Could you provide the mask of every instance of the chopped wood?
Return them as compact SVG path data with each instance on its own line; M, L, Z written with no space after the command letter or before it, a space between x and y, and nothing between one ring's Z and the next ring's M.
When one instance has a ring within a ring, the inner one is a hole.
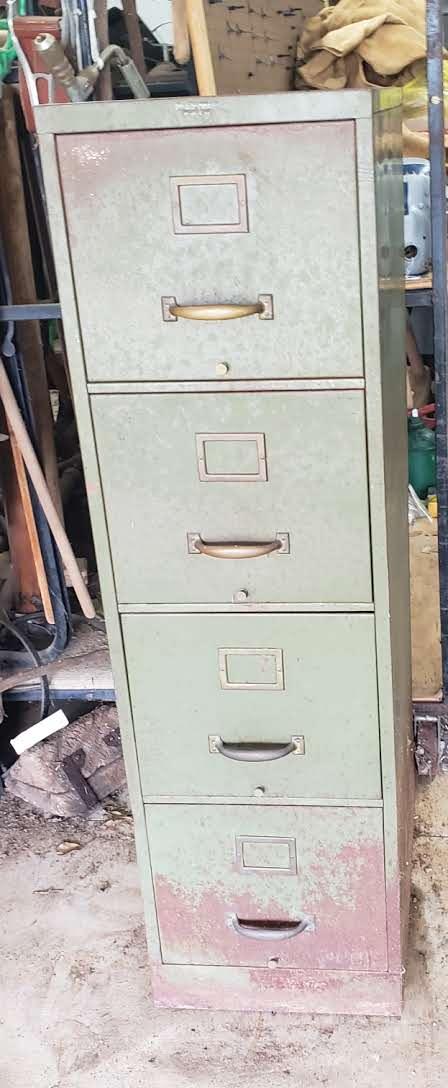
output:
M64 729L23 753L4 776L5 789L45 813L64 817L87 815L93 805L93 795L97 803L124 786L126 779L119 732L117 709L112 705L103 705L83 716Z

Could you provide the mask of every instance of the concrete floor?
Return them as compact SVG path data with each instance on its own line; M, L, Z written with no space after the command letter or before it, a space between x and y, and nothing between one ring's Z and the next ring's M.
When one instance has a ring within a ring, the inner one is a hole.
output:
M442 778L419 792L416 826L411 952L407 975L405 1010L401 1021L361 1018L300 1017L282 1014L228 1014L157 1010L152 1008L141 905L130 820L102 810L86 821L42 818L20 802L4 797L0 801L1 874L0 887L0 1088L219 1088L309 1088L320 1085L363 1088L407 1088L414 1083L423 1088L446 1085L448 1065L448 946L446 933L448 901L448 778ZM66 839L80 842L81 849L61 857L56 848Z

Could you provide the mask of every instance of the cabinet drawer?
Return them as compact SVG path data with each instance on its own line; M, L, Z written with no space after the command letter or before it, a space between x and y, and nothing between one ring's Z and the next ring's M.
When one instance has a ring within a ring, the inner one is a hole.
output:
M177 131L83 134L75 144L73 135L56 137L73 271L89 380L216 380L225 361L232 379L347 376L360 376L363 372L354 125L349 121ZM272 320L258 314L233 320L163 319L163 299L182 305L255 304L266 294L272 301Z
M118 598L121 604L156 603L258 603L370 602L372 597L365 432L364 399L361 391L338 390L329 392L161 394L131 395L99 394L91 398ZM211 544L211 556L197 550Z
M168 615L122 616L123 633L142 788L145 797L254 797L262 790L266 798L381 798L374 625L372 615Z
M283 808L267 809L239 806L154 805L146 809L155 895L163 963L231 965L382 971L387 968L382 812L373 809Z

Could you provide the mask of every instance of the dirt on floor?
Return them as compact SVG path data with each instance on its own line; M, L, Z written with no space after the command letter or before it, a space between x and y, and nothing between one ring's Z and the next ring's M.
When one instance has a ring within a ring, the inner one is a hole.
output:
M4 795L0 800L0 1088L284 1088L310 1088L319 1085L364 1088L436 1088L446 1084L448 1065L448 941L448 776L418 790L410 951L406 982L404 1014L401 1019L306 1017L284 1014L229 1014L155 1009L152 1005L139 884L135 861L132 824L124 799L109 802L87 819L44 818L21 802Z

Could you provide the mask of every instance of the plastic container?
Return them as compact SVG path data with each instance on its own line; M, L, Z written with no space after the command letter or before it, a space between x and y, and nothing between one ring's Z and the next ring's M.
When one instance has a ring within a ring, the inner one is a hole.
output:
M418 409L413 409L408 421L408 463L409 481L419 497L425 499L430 488L434 488L436 483L436 468L435 433L420 419Z
M438 515L438 508L437 495L434 489L429 489L427 503L427 507L428 513L432 519L436 519Z

